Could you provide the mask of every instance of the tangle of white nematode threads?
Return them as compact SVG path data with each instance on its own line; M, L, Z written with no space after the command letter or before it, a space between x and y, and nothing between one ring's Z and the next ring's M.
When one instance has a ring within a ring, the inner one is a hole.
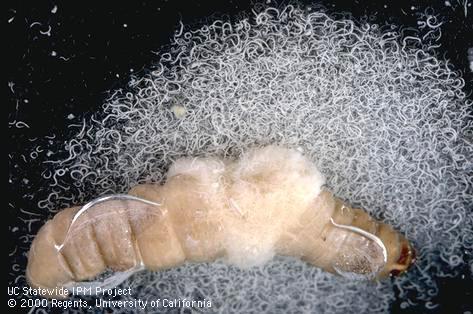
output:
M279 8L256 8L253 16L232 22L218 20L193 30L181 24L166 53L157 53L159 59L147 74L131 77L128 87L110 92L101 112L77 124L77 135L67 142L59 157L50 156L43 172L50 194L38 203L39 207L55 212L63 207L85 203L97 196L125 192L138 183L151 182L162 183L169 164L183 156L208 156L235 157L250 147L273 144L300 149L314 161L327 178L329 188L337 195L353 205L365 208L374 216L400 230L415 246L419 258L414 268L404 276L377 283L358 282L330 275L292 258L278 257L264 267L244 271L221 263L191 264L161 272L143 272L135 275L125 283L134 287L135 295L122 297L147 299L159 297L206 298L212 300L212 311L238 313L254 312L387 313L394 298L394 285L405 306L422 303L429 307L435 306L436 276L456 276L459 267L471 262L473 243L471 205L473 201L473 145L473 125L470 109L473 104L463 90L465 83L458 71L436 54L441 28L438 21L429 14L421 26L426 35L388 25L382 26L352 21L346 16L329 16L321 11L286 6ZM127 311L116 307L115 312Z

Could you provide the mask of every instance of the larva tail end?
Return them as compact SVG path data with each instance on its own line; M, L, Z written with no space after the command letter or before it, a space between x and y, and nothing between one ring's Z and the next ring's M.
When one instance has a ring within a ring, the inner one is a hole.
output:
M63 264L64 262L61 257L54 245L54 241L51 234L52 230L51 222L48 222L40 231L34 240L28 255L28 261L26 271L26 278L29 284L33 288L38 289L38 293L47 298L53 298L62 299L68 297L67 290L61 289L60 285L69 281L72 279L72 274L65 269Z

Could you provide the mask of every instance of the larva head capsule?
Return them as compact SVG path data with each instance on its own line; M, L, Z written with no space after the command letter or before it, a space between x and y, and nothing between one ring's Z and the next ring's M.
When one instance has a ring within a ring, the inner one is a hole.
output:
M398 260L391 267L390 276L398 276L407 271L416 261L416 252L412 245L406 240L408 239L403 238L401 246L401 249Z

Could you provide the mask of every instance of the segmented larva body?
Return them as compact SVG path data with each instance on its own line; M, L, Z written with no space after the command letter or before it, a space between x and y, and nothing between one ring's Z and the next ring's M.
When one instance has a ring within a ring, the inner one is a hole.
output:
M231 264L243 267L262 265L277 254L299 257L310 263L327 271L353 277L380 278L406 270L414 260L414 252L406 239L387 225L373 219L363 210L350 207L323 188L324 178L313 164L297 151L274 146L269 146L247 152L237 162L210 158L186 158L176 161L169 171L166 183L138 185L129 191L130 196L98 202L92 206L68 208L60 212L40 229L30 249L26 275L31 286L52 289L91 279L109 269L122 272L142 265L151 270L160 270L177 266L185 262L204 262L222 258Z

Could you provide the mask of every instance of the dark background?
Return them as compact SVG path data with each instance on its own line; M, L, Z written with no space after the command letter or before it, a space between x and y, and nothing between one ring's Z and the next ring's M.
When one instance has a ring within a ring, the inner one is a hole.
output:
M80 122L81 118L99 110L110 89L125 88L130 74L146 71L156 58L155 52L167 44L181 21L185 25L197 27L209 20L228 17L234 19L246 13L250 13L255 1L222 0L209 2L168 0L162 1L94 2L78 1L57 2L32 0L9 3L6 14L7 78L6 86L7 94L8 122L25 121L29 127L20 128L9 126L7 133L9 172L7 196L8 227L6 240L9 245L8 256L8 265L19 264L20 274L25 264L26 258L16 253L14 248L27 250L28 245L20 237L27 232L24 220L26 214L19 210L24 209L40 214L40 221L46 219L45 214L36 209L31 195L46 192L48 186L40 179L41 157L34 160L22 157L38 146L57 148L72 132L67 125ZM473 46L473 7L468 7L468 19L464 15L463 7L455 0L450 0L452 7L445 6L444 0L426 1L341 1L315 1L333 12L350 11L355 18L370 16L370 21L382 24L387 22L408 27L417 27L418 15L428 7L443 20L440 54L461 71L466 82L465 90L471 98L473 75L468 68L467 49ZM462 313L468 310L472 311L473 295L471 291L473 286L469 271L466 267L461 277L439 280L440 292L437 300L441 306L431 313ZM392 312L420 313L424 311L423 304L401 311L400 301L393 304ZM8 267L8 284L12 285L18 273ZM281 5L289 3L272 0L271 5ZM43 137L57 135L50 142ZM40 224L33 224L33 230L39 229ZM311 5L312 1L301 1L305 5Z

